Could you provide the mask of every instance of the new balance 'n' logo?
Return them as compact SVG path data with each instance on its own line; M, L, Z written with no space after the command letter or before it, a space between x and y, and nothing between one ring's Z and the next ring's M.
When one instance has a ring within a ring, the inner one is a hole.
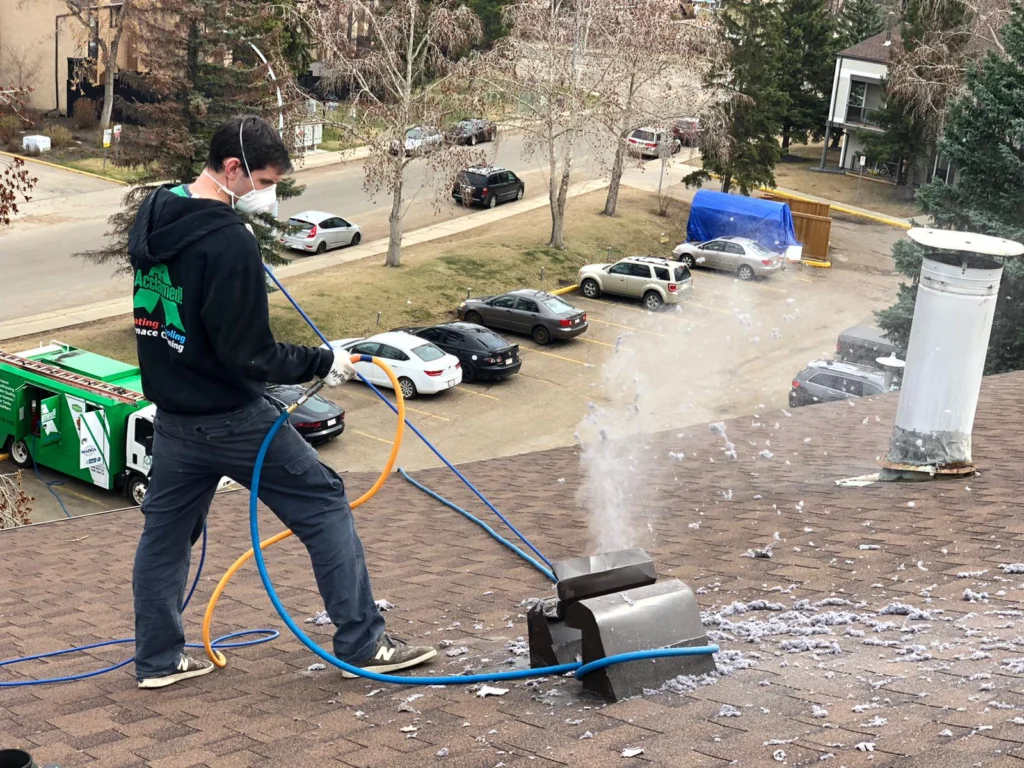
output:
M374 659L388 662L391 660L396 651L396 648L382 645L378 650Z

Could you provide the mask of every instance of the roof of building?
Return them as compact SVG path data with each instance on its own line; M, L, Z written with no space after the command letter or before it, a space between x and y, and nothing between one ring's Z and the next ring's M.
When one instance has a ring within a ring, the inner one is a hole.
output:
M889 32L884 31L866 39L840 52L838 56L882 63L887 63L893 50L898 48L901 41L900 30L897 25Z
M839 487L835 481L874 472L887 446L898 400L892 396L813 406L789 413L774 407L725 423L725 434L701 425L638 439L645 467L632 525L663 578L679 578L695 588L710 636L722 646L717 684L685 680L655 694L610 705L582 697L572 677L506 685L507 695L482 698L463 688L397 688L307 669L315 659L291 637L228 653L228 668L160 692L137 690L130 668L67 685L0 690L0 731L5 747L28 748L39 765L181 768L269 765L381 768L431 765L546 768L623 766L622 750L642 748L650 765L707 767L816 764L827 753L847 767L951 768L1016 765L1024 750L1018 716L1024 716L1020 671L1023 574L1021 547L1024 525L1019 509L1024 438L1007 417L1024 406L1024 373L986 379L972 437L980 475L936 482ZM378 598L395 604L386 615L391 629L413 640L470 650L464 655L439 654L430 674L508 668L522 661L514 644L527 634L522 598L552 594L550 583L474 527L396 476L373 501L355 512ZM4 577L0 608L4 655L35 653L132 634L131 561L143 516L131 509L0 532ZM461 468L553 561L593 551L586 515L574 501L583 480L577 447L476 462ZM248 545L245 493L227 493L215 499L205 579L184 618L193 642L214 581ZM300 622L322 608L306 554L294 537L267 551L268 567L286 603ZM217 635L249 627L282 627L250 566L231 583L214 618ZM126 658L130 645L0 669L0 681L77 673ZM447 469L416 472L416 478L457 503L479 512L482 507ZM772 559L746 558L745 551L775 541ZM371 475L347 475L352 494L371 485ZM330 626L305 625L328 648ZM281 528L266 514L264 534Z

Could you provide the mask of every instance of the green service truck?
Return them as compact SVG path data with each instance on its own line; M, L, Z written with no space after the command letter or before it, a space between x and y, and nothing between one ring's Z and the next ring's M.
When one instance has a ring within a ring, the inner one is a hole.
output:
M136 504L141 504L147 488L151 462L156 408L143 397L139 368L56 341L48 345L18 353L0 352L0 448L20 468L45 467L108 490L120 489Z

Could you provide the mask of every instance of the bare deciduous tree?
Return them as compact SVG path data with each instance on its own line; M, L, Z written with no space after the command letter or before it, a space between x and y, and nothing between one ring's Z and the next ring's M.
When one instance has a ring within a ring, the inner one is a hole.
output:
M517 121L525 136L524 151L529 156L545 153L548 163L549 202L552 222L549 246L564 248L564 221L569 188L579 147L590 144L596 151L594 157L602 158L611 153L607 133L594 127L611 121L615 76L620 70L614 57L603 47L614 36L610 26L614 19L613 4L606 0L518 0L505 9L505 21L511 32L486 55L483 78L515 108Z
M448 189L458 170L468 164L474 153L447 140L442 131L446 123L476 111L482 99L480 90L470 79L468 63L458 59L482 34L480 21L470 9L451 0L394 0L388 4L368 0L325 0L303 11L323 68L322 87L350 93L348 129L367 145L370 153L364 164L364 189L372 196L386 190L392 200L386 265L399 267L404 215L411 202L404 195L406 167L422 158L426 168L426 186L438 192ZM406 146L408 129L415 127L423 128L423 136L441 130L439 140L425 139L420 147ZM359 19L368 32L367 36L351 34L351 19Z
M23 160L18 157L0 156L0 225L10 225L10 217L18 213L18 204L19 198L27 202L31 199L29 194L38 180L28 172ZM0 82L0 119L9 116L23 121L22 106L23 100L29 91L25 88L6 87Z
M13 88L20 89L28 89L41 68L42 62L42 53L38 50L30 47L11 44L4 51L0 52L0 81Z
M722 94L704 84L713 66L721 65L726 48L721 39L721 27L706 19L678 20L678 3L673 0L632 0L620 5L612 5L607 12L613 16L608 26L611 36L605 43L607 55L613 58L615 70L610 80L610 122L604 127L611 132L617 146L603 215L615 214L621 178L629 158L627 140L631 132L643 126L653 127L671 136L673 118L688 117L705 118L722 99ZM681 141L668 147L676 152L682 145Z

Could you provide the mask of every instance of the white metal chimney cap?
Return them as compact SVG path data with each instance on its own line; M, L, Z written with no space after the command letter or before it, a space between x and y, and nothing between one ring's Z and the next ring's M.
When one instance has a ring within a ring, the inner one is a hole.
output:
M887 357L882 357L876 358L876 362L884 367L884 368L901 369L905 367L905 362L897 358L893 352Z
M981 234L931 228L911 228L907 234L915 242L923 246L941 250L970 252L992 256L1009 257L1024 255L1024 245L1010 240Z

